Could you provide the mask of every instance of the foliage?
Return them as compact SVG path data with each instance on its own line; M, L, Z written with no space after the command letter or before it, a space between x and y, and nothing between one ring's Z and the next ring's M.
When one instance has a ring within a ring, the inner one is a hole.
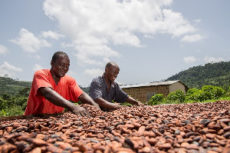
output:
M176 90L176 91L170 93L167 97L167 102L172 102L170 101L174 102L183 103L185 100L185 96L184 92L180 90Z
M186 101L193 101L197 102L204 101L205 100L204 95L202 91L196 88L192 88L188 90L186 94Z
M164 97L163 94L154 94L156 95L152 96L148 103L150 105L156 105L162 103L164 101Z
M188 69L184 71L179 72L179 73L172 76L165 80L179 80L186 84L189 88L200 88L205 85L210 85L219 86L223 88L225 90L227 90L230 85L230 62L221 62L217 63L210 63L206 64L203 66L196 66Z
M212 99L216 99L224 95L225 91L220 87L208 85L206 85L202 87L203 95L204 93L204 98L205 100Z
M127 102L123 102L125 103L121 103L121 105L126 106L131 106L133 105Z
M0 116L12 116L23 115L24 111L22 108L22 106L15 105L6 109L2 109L0 112Z
M12 116L21 115L23 114L27 104L27 100L29 93L29 88L25 88L12 95L4 94L0 96L0 116Z
M7 101L1 97L0 98L0 110L4 109L7 104Z
M24 81L20 81L14 80L10 78L6 77L0 77L0 95L5 95L3 94L10 95L14 95L18 94L18 91L24 90L28 90L24 88L30 88L31 86L31 82Z
M149 102L150 105L155 105L163 103L183 103L198 102L202 102L215 100L215 101L219 99L220 100L229 100L230 98L230 88L227 93L225 90L220 87L216 86L206 85L201 88L203 89L192 88L187 91L186 95L180 90L175 91L170 93L166 98L167 99L163 99L163 95L159 94L156 95L151 97L151 99Z
M224 97L230 97L230 86L225 93Z

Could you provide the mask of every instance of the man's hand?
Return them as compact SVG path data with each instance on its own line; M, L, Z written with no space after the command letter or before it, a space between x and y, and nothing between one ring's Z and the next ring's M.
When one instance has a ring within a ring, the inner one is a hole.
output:
M74 114L84 116L89 116L89 114L87 110L85 108L78 106L76 106L76 105L72 107L71 110Z
M134 105L141 106L145 105L144 104L137 100L136 100L133 98L129 96L128 97L126 101L131 104Z
M113 104L113 109L118 109L122 107L120 104L114 103Z
M95 106L95 108L101 110L99 106L89 95L84 92L82 92L84 93L80 95L79 98L81 102L89 104Z
M120 104L116 103L110 103L109 107L105 107L101 106L101 107L103 111L111 111L119 109L122 107Z
M109 110L114 110L118 109L122 107L120 104L114 103L109 102L102 98L99 98L95 99L95 100L99 106L100 106L102 110L111 111Z
M136 105L139 106L143 106L145 105L141 102L139 101L138 100Z

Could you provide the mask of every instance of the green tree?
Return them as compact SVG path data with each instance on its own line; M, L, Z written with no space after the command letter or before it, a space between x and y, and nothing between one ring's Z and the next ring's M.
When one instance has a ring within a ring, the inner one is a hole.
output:
M199 90L202 86L207 85L219 86L225 89L225 90L229 87L230 83L230 62L220 62L218 63L210 63L206 64L203 66L198 66L192 67L184 71L179 72L179 73L172 76L167 79L168 80L180 80L184 83L190 88L199 88Z
M164 101L164 97L163 94L154 94L156 95L152 96L148 103L150 105L156 105L162 103Z
M7 106L7 101L1 97L0 98L0 110L5 109Z
M200 102L205 100L204 96L203 91L200 90L196 88L192 88L188 90L186 94L186 101L189 101Z
M183 103L185 100L185 96L184 92L180 90L175 90L177 91L172 92L167 96L167 100L169 103L172 102L176 102Z
M210 85L206 85L202 87L203 95L204 93L205 100L213 99L217 99L224 95L225 91L220 87Z

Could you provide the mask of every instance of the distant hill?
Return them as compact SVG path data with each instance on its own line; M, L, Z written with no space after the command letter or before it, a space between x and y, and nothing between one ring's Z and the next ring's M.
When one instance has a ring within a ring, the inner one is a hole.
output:
M25 88L30 88L31 86L31 82L25 81L17 81L11 78L5 77L0 77L0 95L7 94L12 95L16 95L17 93Z
M17 94L22 90L26 88L30 88L31 86L31 82L27 81L18 81L11 78L5 77L0 77L0 95L8 94L9 95L15 95ZM86 92L87 94L89 89L88 87L82 87L80 86L82 90Z
M184 71L179 72L179 73L172 76L165 80L180 80L184 83L190 88L194 88L192 87L198 88L202 87L204 85L211 85L220 86L226 89L229 88L230 84L230 61L228 62L210 63L206 64L203 66L196 66L188 69Z

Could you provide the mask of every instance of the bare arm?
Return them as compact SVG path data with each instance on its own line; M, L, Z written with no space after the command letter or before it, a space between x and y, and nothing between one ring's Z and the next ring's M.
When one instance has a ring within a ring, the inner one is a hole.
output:
M99 109L100 109L99 105L95 102L94 101L89 95L84 92L79 96L79 98L81 102L89 104L94 106L98 108Z
M55 105L63 107L68 109L72 111L73 113L78 114L83 116L87 115L87 113L85 109L79 106L77 106L71 102L67 100L60 95L52 89L48 87L41 87L43 88L39 88L38 92L48 100Z
M97 105L98 103L101 108L109 109L113 110L111 109L119 109L121 106L118 104L112 103L107 101L102 98L98 98L94 100L97 102Z
M131 104L135 105L139 105L137 106L142 105L143 105L141 102L136 100L130 96L129 95L126 101Z

